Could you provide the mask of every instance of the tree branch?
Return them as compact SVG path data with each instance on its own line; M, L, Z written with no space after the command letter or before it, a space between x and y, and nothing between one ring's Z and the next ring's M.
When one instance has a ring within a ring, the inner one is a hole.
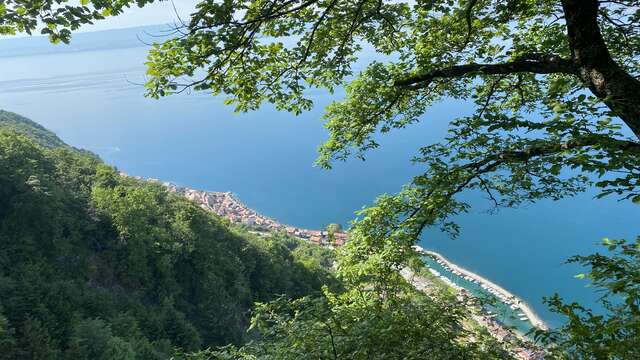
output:
M526 56L518 58L510 62L494 64L479 64L475 63L460 65L456 65L444 68L432 70L424 73L402 79L395 82L395 86L417 89L423 88L429 85L434 80L443 78L446 79L480 75L501 75L521 73L526 72L530 73L543 74L560 73L577 75L577 69L571 61L554 55L531 54Z
M611 55L599 27L598 18L600 3L596 0L561 0L562 6L566 21L568 39L573 61L579 69L578 74L594 95L601 99L612 111L626 123L640 140L640 81L618 65Z
M500 164L512 162L525 162L533 158L550 155L564 151L591 146L600 146L609 148L612 150L626 151L632 153L636 153L640 154L640 143L622 139L608 138L604 139L599 136L593 136L570 140L564 143L551 144L547 142L542 143L539 145L533 145L524 150L512 151L505 151L494 155L490 155L479 161L460 166L464 169L479 169L490 163Z
M473 26L472 25L472 15L473 8L476 4L478 0L469 0L466 5L465 8L465 19L467 26L467 34L465 38L465 40L461 48L464 48L469 42L472 35Z
M525 163L532 159L558 154L564 151L597 146L613 151L624 151L640 155L640 143L628 140L612 138L607 136L594 135L570 140L563 143L556 143L545 141L530 146L522 150L504 151L489 155L479 160L456 166L450 170L449 174L459 173L464 175L458 184L452 184L448 179L444 178L443 182L454 186L445 192L444 197L450 198L464 190L474 179L479 179L480 185L486 191L490 191L481 176L495 171L502 165L513 163ZM415 238L418 238L427 225L434 220L433 215L436 210L435 206L426 209L428 214L423 216L422 220L415 229ZM426 202L422 202L410 212L404 222L409 222L425 209ZM441 189L434 187L426 195L427 199ZM491 196L493 202L498 201Z

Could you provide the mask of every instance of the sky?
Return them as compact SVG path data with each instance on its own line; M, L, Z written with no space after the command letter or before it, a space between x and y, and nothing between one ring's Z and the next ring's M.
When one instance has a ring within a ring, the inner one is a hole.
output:
M135 5L125 11L122 15L108 18L91 25L84 26L80 31L96 31L139 26L172 23L177 20L176 12L185 21L194 10L198 0L171 0L167 1L157 1L140 9Z

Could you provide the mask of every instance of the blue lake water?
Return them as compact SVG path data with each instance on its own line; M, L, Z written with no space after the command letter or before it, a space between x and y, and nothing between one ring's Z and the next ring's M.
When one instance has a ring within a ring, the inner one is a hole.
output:
M421 123L380 138L381 148L370 153L366 161L351 160L328 171L313 167L317 146L328 137L321 119L323 106L341 97L340 92L331 96L319 91L313 94L316 106L313 110L298 117L265 106L255 113L237 114L222 104L222 99L202 94L186 94L158 100L145 99L140 83L144 82L146 47L135 38L142 28L77 35L71 47L49 45L44 38L0 40L0 108L22 114L53 130L67 143L96 152L107 162L132 175L157 178L196 188L215 191L233 191L249 206L282 222L310 228L320 228L331 222L348 223L356 210L372 202L378 194L395 192L422 169L409 163L418 148L443 138L449 119L471 111L467 104L454 102L442 103L430 109ZM541 298L557 292L568 299L592 304L597 295L585 282L572 278L580 269L562 264L569 256L602 250L597 245L603 237L631 239L637 235L640 207L612 199L592 201L593 192L558 202L545 201L518 209L502 210L496 214L485 213L490 205L481 195L469 194L475 206L469 214L458 218L463 233L455 241L435 231L427 232L419 245L441 253L452 261L497 283L527 301L541 317L552 325L559 324L560 318L546 310Z

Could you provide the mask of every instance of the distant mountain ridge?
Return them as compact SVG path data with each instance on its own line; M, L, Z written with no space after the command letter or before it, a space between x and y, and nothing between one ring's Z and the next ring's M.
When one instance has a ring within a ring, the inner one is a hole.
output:
M163 25L159 24L146 26L107 30L74 34L69 44L60 44L56 45L52 44L46 36L37 36L6 39L0 40L0 46L2 50L0 57L30 56L34 55L45 54L71 53L85 51L95 51L107 49L142 47L148 46L149 43L165 41L168 28L168 25Z

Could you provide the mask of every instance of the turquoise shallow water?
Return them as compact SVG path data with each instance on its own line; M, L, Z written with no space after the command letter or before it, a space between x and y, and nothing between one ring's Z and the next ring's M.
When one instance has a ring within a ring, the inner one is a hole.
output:
M342 95L340 91L331 96L320 92L311 93L316 103L315 109L298 117L276 111L267 105L255 113L236 114L219 99L203 94L186 94L157 101L143 98L144 65L146 49L135 38L141 29L77 35L73 47L54 47L41 39L0 40L0 108L20 113L55 131L68 143L94 151L105 160L130 174L161 179L198 189L234 192L249 206L282 222L310 228L319 228L333 222L348 224L357 209L371 203L378 194L395 192L422 169L409 163L418 148L442 138L449 120L471 110L466 103L445 102L430 109L423 122L401 131L395 131L380 139L381 148L370 153L366 161L351 160L327 172L313 167L317 146L328 136L322 126L322 107ZM592 304L597 295L583 282L572 277L581 270L561 263L576 253L587 254L599 249L597 244L602 237L630 238L638 234L639 207L613 200L592 201L593 192L575 198L558 202L545 201L534 205L487 214L489 203L479 194L465 194L475 206L470 213L458 218L463 233L455 241L436 231L426 231L420 245L438 252L454 262L497 283L527 301L544 320L557 325L561 319L548 311L541 298L557 292L569 299Z
M421 257L427 266L437 271L442 276L444 276L456 285L461 287L480 299L486 301L482 308L488 313L493 315L494 319L508 327L517 331L521 334L527 334L531 330L533 326L529 320L522 320L522 311L519 309L513 309L508 305L502 302L489 292L480 286L479 282L474 282L464 278L463 276L459 276L448 270L429 256Z

